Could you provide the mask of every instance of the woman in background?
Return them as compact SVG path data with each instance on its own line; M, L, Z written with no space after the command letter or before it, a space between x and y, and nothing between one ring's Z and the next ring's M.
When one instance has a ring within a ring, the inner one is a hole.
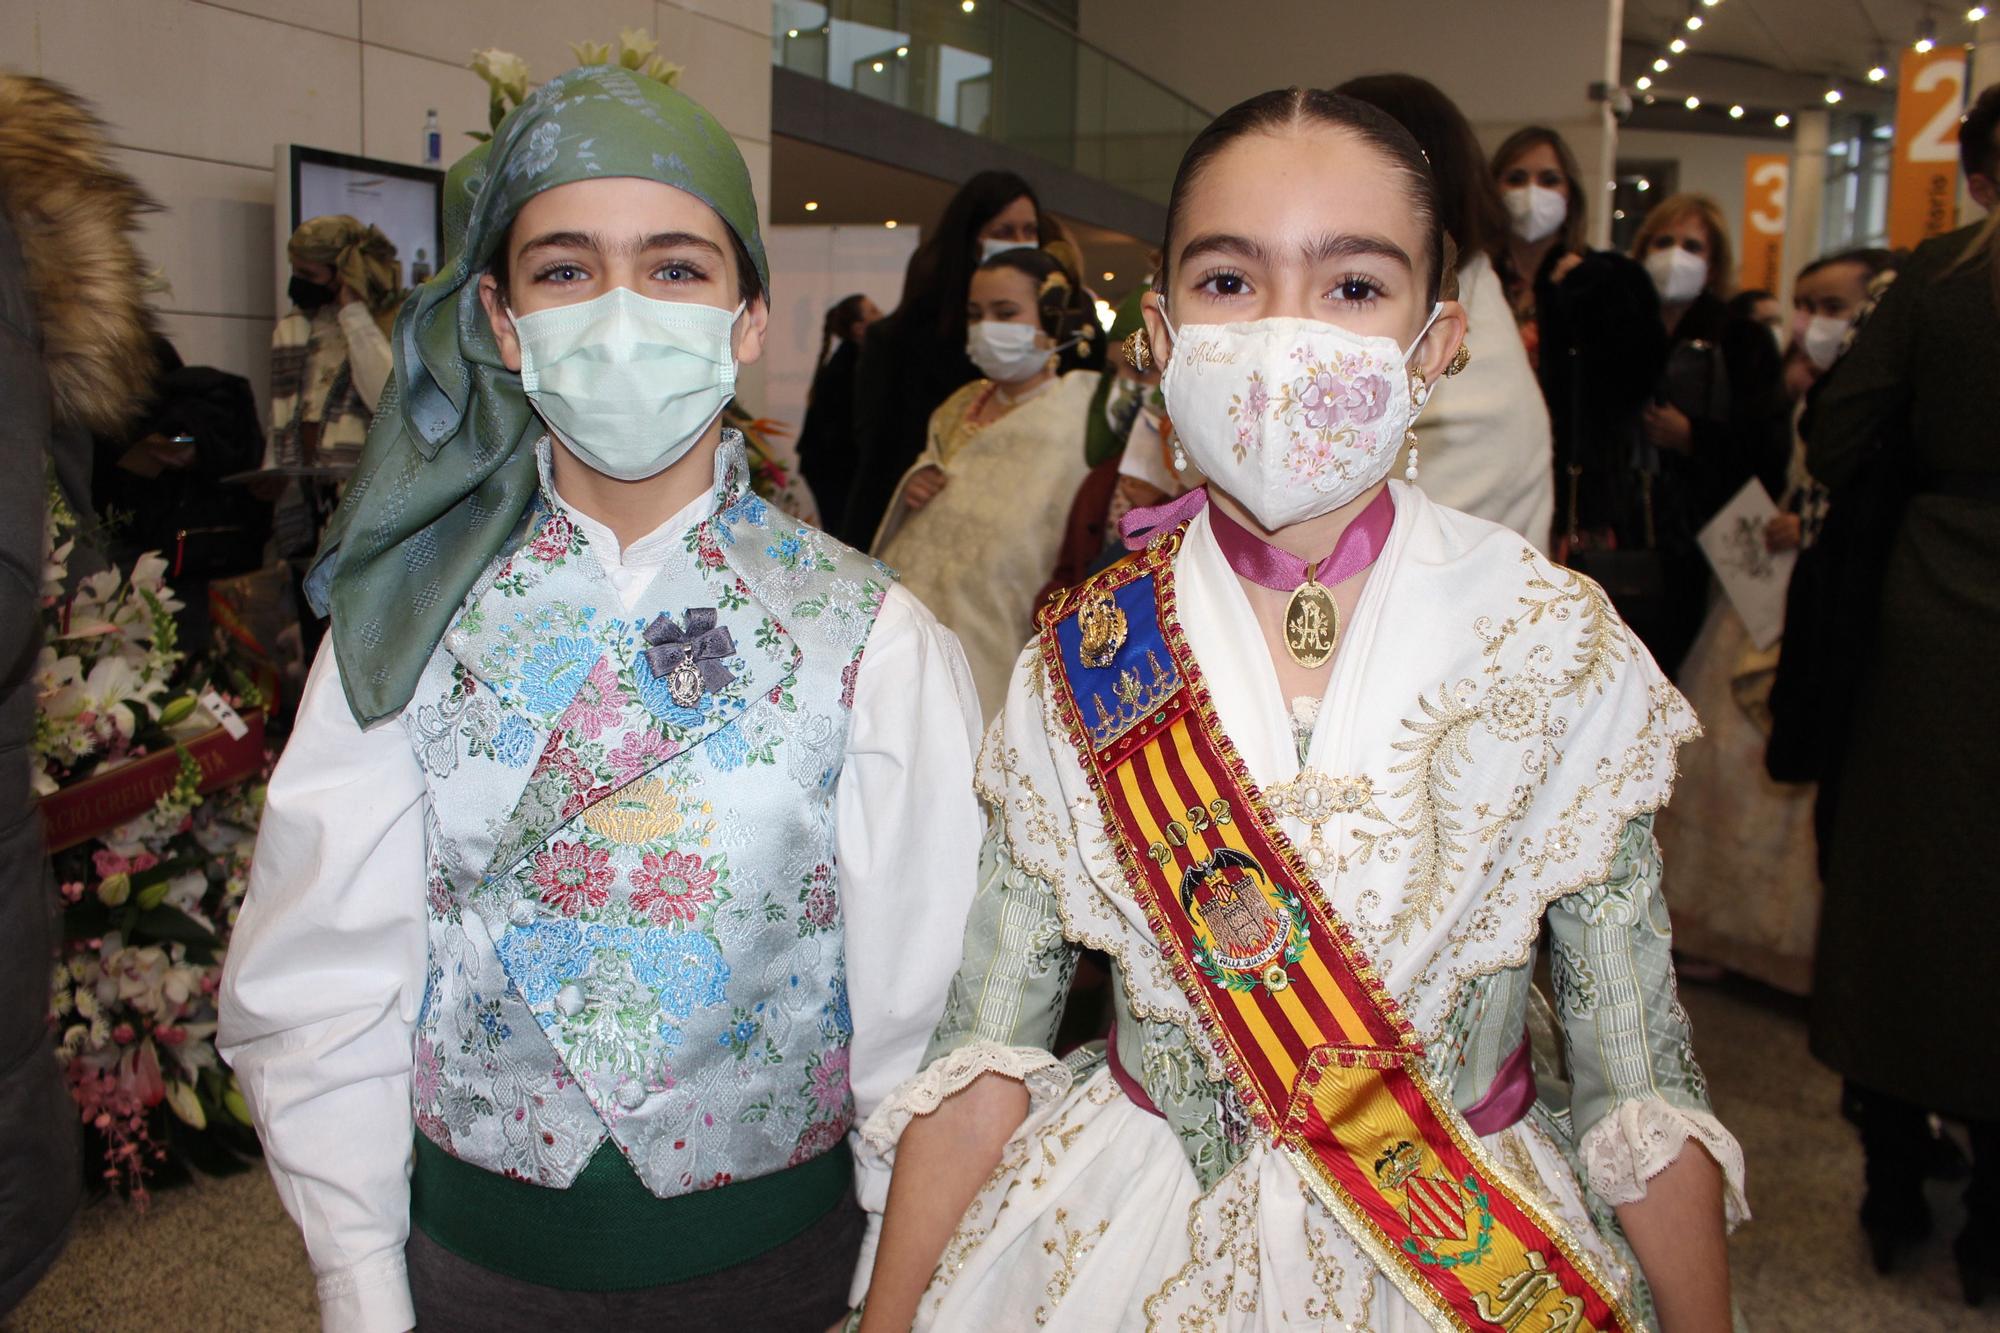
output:
M1814 971L1813 1053L1843 1076L1849 1109L1861 1127L1868 1186L1860 1217L1882 1270L1931 1230L1922 1184L1930 1148L1925 1109L1968 1123L1975 1165L1955 1254L1969 1303L2000 1287L2000 1118L1999 931L1991 904L1991 793L2000 787L2000 706L1992 689L1993 663L2000 650L2000 456L1993 429L2000 412L2000 214L1982 224L1929 240L1913 252L1853 343L1814 390L1803 426L1812 473L1830 488L1837 523L1852 504L1877 503L1884 474L1905 489L1877 591L1861 581L1847 592L1870 597L1877 608L1872 629L1850 649L1864 659L1850 727L1835 766L1840 787L1825 864L1825 896ZM1986 169L2000 163L2000 151L1988 150Z
M1656 830L1670 870L1663 882L1687 976L1699 976L1702 966L1729 969L1794 995L1808 994L1820 899L1812 783L1774 781L1766 767L1767 742L1772 730L1771 697L1781 644L1755 645L1729 598L1716 597L1683 668L1680 683L1704 724L1704 735L1682 751L1680 799L1662 813ZM1889 252L1877 250L1834 255L1805 266L1793 283L1801 337L1786 352L1788 399L1796 403L1812 380L1832 365L1855 313L1868 299L1869 283L1888 266ZM1825 494L1806 471L1800 446L1763 542L1771 553L1810 549L1825 509Z
M1078 277L1046 250L1014 247L983 262L971 280L966 306L967 354L983 375L951 396L931 417L927 447L896 488L872 549L963 643L985 717L1000 708L1011 666L1033 631L1034 596L1056 561L1068 508L1087 470L1084 446L1088 406L1098 385L1098 373L1074 368L1086 331L1095 331L1087 295Z
M987 258L1010 248L1042 246L1058 238L1052 220L1045 217L1029 182L1010 172L986 170L962 184L908 263L899 307L869 328L858 357L853 415L854 473L839 525L828 530L853 546L865 548L882 520L898 480L925 448L931 413L979 373L966 354L966 302L972 271Z
M1510 527L1542 551L1548 551L1555 506L1549 414L1521 341L1504 335L1508 301L1493 264L1507 236L1507 215L1469 123L1454 103L1433 84L1409 74L1386 74L1350 80L1335 90L1383 109L1407 128L1423 149L1439 187L1444 231L1456 247L1456 293L1476 334L1453 367L1452 392L1442 395L1416 434L1421 463L1414 477L1433 501Z
M1734 271L1726 224L1715 201L1700 194L1680 194L1665 200L1646 216L1631 251L1642 262L1659 298L1660 322L1669 342L1656 370L1653 399L1641 409L1639 437L1631 460L1639 480L1638 506L1616 516L1618 543L1658 551L1662 587L1649 613L1633 624L1668 675L1676 677L1707 614L1712 576L1695 535L1750 479L1760 480L1773 499L1784 496L1791 454L1791 406L1784 392L1779 353L1764 327L1727 312Z
M797 447L799 467L818 504L821 528L829 532L841 531L844 506L854 478L855 446L852 432L856 369L861 341L868 327L883 316L881 310L865 293L849 295L827 311L823 324L823 336Z
M1507 241L1496 262L1521 338L1537 375L1552 426L1556 498L1554 553L1562 560L1581 550L1614 545L1617 514L1638 507L1630 457L1642 407L1651 392L1665 345L1657 297L1642 268L1625 255L1588 248L1587 196L1573 151L1554 129L1527 126L1504 140L1491 163L1509 221Z

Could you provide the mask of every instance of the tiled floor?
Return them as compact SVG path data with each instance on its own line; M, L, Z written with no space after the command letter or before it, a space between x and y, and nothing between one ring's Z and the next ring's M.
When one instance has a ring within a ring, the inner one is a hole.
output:
M1803 1026L1793 1006L1747 990L1688 986L1685 996L1721 1117L1740 1138L1747 1154L1754 1219L1731 1246L1734 1278L1745 1325L1756 1333L1839 1333L1843 1330L1947 1332L2000 1329L2000 1299L1975 1312L1961 1304L1947 1248L1961 1216L1953 1188L1932 1187L1940 1232L1909 1271L1884 1280L1873 1275L1854 1219L1859 1189L1859 1157L1851 1131L1836 1115L1837 1081L1807 1055ZM299 1241L260 1172L160 1196L144 1219L112 1204L87 1213L65 1258L6 1326L10 1330L103 1330L107 1333L310 1330L315 1326L310 1282Z

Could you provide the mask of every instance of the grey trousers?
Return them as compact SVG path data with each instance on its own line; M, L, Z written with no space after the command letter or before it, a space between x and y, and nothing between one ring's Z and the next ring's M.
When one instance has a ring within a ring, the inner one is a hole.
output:
M822 1333L845 1314L849 1287L865 1228L865 1213L850 1196L797 1237L749 1261L720 1272L669 1285L614 1292L569 1291L526 1282L489 1270L450 1252L413 1226L405 1252L418 1333L492 1333L496 1330L541 1330L572 1328L669 1329L683 1333Z

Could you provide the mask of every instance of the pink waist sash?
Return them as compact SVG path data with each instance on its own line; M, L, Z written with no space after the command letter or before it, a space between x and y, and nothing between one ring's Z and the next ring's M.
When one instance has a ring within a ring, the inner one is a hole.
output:
M1464 1119L1475 1134L1483 1137L1498 1133L1523 1119L1536 1100L1537 1091L1529 1038L1524 1034L1520 1043L1501 1064L1489 1089L1474 1105L1463 1112ZM1137 1079L1130 1074L1119 1057L1117 1043L1118 1026L1114 1021L1107 1043L1108 1065L1114 1081L1134 1105L1156 1117L1162 1114Z

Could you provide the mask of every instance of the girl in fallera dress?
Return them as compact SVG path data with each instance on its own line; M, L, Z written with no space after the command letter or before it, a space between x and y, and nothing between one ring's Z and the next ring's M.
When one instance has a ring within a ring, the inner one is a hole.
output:
M990 821L961 967L921 1073L886 1098L861 1127L862 1158L894 1166L883 1232L857 1278L859 1329L1278 1329L1720 1329L1731 1326L1724 1225L1745 1216L1741 1151L1712 1114L1675 991L1652 825L1696 719L1595 585L1547 562L1514 532L1439 506L1389 472L1467 332L1462 306L1437 296L1450 257L1427 164L1408 133L1376 109L1333 93L1268 92L1222 114L1188 149L1172 192L1161 268L1132 356L1163 367L1167 411L1206 487L1124 523L1135 552L1042 611L983 749L977 781ZM1107 952L1116 978L1112 1038L1059 1058L1050 1050L1079 950ZM1568 1081L1536 1080L1524 1031L1536 945L1547 925Z

